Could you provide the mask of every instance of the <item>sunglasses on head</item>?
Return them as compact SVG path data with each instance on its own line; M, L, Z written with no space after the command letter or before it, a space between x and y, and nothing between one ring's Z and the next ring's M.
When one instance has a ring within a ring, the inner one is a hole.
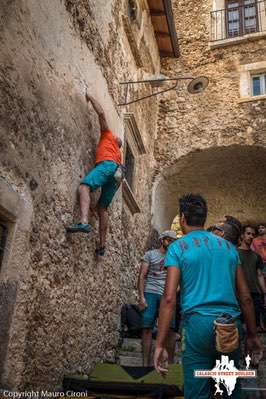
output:
M224 232L224 230L222 226L216 225L214 226L214 230L218 230L219 231Z

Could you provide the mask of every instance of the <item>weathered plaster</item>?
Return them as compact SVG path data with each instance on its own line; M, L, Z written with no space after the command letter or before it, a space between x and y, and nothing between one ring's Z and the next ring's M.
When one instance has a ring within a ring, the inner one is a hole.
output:
M13 268L9 258L2 272L17 275L16 295L9 295L12 320L8 325L8 342L1 382L8 388L41 388L53 389L61 386L63 374L79 371L87 373L98 360L113 360L119 334L118 328L121 304L133 300L138 265L149 238L150 213L151 172L153 157L153 141L156 134L157 102L150 100L140 105L122 108L117 107L121 92L119 82L127 79L142 78L159 71L160 63L152 26L146 14L138 41L144 68L137 68L121 21L125 11L125 2L117 1L108 2L106 12L100 14L97 1L70 1L37 2L33 0L12 0L1 6L0 49L2 62L0 68L1 79L0 166L1 174L21 194L27 192L31 195L33 217L27 235L19 234L24 240L28 265L19 254ZM94 230L90 236L77 235L69 236L65 234L65 226L78 218L76 191L86 164L93 167L96 144L99 138L98 120L91 106L87 106L84 96L85 88L104 106L109 126L123 138L124 134L123 112L133 112L148 152L137 160L137 184L148 189L135 193L145 212L133 216L123 202L120 188L110 209L110 223L107 252L104 259L97 262L94 255L97 238L98 220L92 219ZM150 48L150 59L146 59L141 47L143 43ZM26 276L20 276L20 270L26 268ZM150 47L147 40L154 40Z

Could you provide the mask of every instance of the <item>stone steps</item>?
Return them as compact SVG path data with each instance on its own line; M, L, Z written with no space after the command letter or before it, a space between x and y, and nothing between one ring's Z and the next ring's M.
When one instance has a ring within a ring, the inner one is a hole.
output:
M118 360L119 364L123 366L130 367L130 366L135 367L141 367L142 365L142 352L141 339L128 338L124 338L122 344L120 351L119 349Z
M141 341L141 339L129 338L124 338L122 343L121 350L127 351L126 350L132 351L139 352L143 351L142 350Z
M141 340L139 339L125 338L120 349L118 353L118 363L123 366L142 367L142 353ZM260 363L259 368L257 372L258 377L256 381L256 386L262 388L266 388L266 334L259 334L260 338L262 342L264 349L264 358ZM175 363L181 363L181 354L179 348L180 344L178 341L176 350ZM153 340L153 348L155 344L155 340Z
M142 352L141 339L125 338L122 343L121 349L119 350L118 355L118 363L123 366L141 367L142 365ZM178 345L177 347L175 359L175 363L180 363L180 351L178 351ZM155 340L153 340L153 349L154 351L155 344Z
M122 353L119 357L118 361L121 366L130 367L142 367L142 356L138 357L128 356L124 356Z

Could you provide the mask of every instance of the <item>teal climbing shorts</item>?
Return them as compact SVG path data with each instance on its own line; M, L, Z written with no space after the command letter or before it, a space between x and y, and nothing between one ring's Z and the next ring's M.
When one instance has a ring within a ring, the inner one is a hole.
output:
M145 308L142 312L142 327L146 329L153 329L155 325L159 313L160 303L162 296L162 295L154 293L150 293L144 292L145 299L147 304L147 308ZM175 310L174 313L171 323L170 328L175 329L176 325L176 323Z
M91 191L94 191L101 187L101 195L99 199L98 204L104 208L108 208L111 203L114 196L116 192L119 187L119 185L115 179L114 176L118 166L118 164L112 161L106 160L108 161L103 161L99 163L81 180L80 184L84 184L90 187Z

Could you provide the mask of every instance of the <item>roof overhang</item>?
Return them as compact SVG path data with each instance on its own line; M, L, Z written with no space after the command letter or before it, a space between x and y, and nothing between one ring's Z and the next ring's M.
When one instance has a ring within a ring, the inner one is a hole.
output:
M177 35L175 26L171 0L148 0L148 6L149 4L151 18L161 58L162 57L179 57L179 51Z

